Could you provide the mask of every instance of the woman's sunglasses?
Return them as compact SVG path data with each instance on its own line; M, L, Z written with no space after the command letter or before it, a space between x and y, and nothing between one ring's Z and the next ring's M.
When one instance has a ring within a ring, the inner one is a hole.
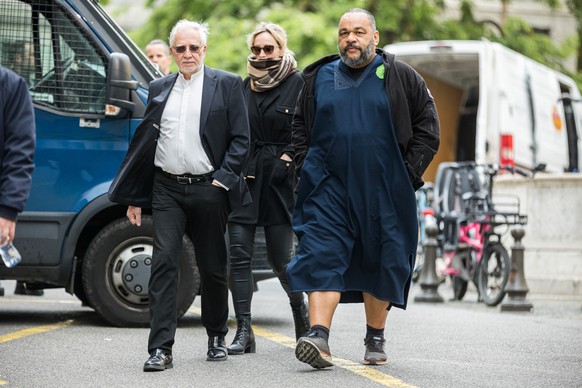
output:
M254 46L251 47L251 51L255 56L260 55L260 51L264 51L265 54L268 55L272 54L274 52L275 46L271 45L266 45L262 47Z
M188 48L190 52L195 54L198 53L199 53L201 47L196 45L191 45L187 46L181 45L183 46L176 46L174 47L174 51L179 54L183 54L185 53Z

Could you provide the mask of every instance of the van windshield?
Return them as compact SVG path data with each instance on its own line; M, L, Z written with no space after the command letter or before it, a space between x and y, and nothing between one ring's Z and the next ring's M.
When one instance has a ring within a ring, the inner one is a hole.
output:
M3 65L13 70L23 77L28 84L33 100L37 104L67 112L103 113L105 106L106 72L107 58L91 42L71 19L68 14L58 7L41 6L37 0L28 2L11 0L0 4L0 41L2 45L1 56Z

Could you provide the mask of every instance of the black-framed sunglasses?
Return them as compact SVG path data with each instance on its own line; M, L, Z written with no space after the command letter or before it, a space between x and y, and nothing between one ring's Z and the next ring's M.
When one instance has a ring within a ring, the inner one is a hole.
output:
M191 53L195 53L195 54L200 52L201 47L196 45L189 45L187 46L184 45L180 46L175 46L173 47L176 53L180 54L184 54L188 48Z
M252 46L251 48L251 52L255 55L259 55L261 51L264 51L265 54L268 55L272 54L274 52L275 46L271 45L266 45L262 47L256 46Z

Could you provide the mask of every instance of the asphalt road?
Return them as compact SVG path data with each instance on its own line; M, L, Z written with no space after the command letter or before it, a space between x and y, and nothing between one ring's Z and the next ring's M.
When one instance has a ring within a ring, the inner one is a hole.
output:
M363 355L364 317L362 305L339 305L329 341L336 366L326 370L316 370L295 360L293 349L294 343L291 313L286 297L275 279L261 282L253 302L253 322L257 338L257 353L231 357L225 362L213 363L205 361L206 336L200 320L199 298L180 322L173 351L175 359L173 369L155 373L142 373L142 366L147 358L146 348L148 328L111 328L90 309L82 306L78 300L61 290L47 290L44 297L12 296L14 281L2 281L7 295L0 298L0 385L11 387L320 387L328 386L363 387L387 386L392 387L582 387L582 299L527 295L534 307L534 311L527 313L509 313L476 302L476 295L470 290L462 302L448 302L452 292L446 283L438 289L445 300L441 305L413 302L418 285L413 287L408 310L394 309L390 314L386 331L388 364L378 367L366 367L361 364ZM233 326L226 341L231 340L235 330Z

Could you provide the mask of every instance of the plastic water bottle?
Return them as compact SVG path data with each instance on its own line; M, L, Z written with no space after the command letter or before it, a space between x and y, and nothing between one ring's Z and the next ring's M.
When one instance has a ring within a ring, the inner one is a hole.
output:
M17 249L16 249L12 243L7 243L0 247L0 254L6 267L11 268L17 265L21 262L21 256Z

